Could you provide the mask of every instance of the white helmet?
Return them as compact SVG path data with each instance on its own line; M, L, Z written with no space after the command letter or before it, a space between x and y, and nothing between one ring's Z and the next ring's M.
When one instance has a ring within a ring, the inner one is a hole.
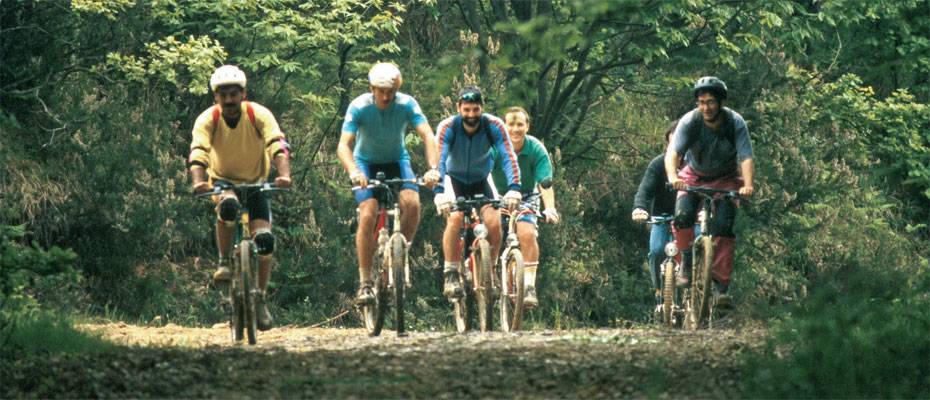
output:
M228 85L238 85L244 89L246 86L246 77L244 72L237 67L232 65L223 65L215 70L211 77L210 82L211 90L215 92L219 86Z
M401 82L401 74L397 66L391 63L386 63L382 62L374 65L370 70L368 75L369 81L371 86L382 88L393 88L399 86Z

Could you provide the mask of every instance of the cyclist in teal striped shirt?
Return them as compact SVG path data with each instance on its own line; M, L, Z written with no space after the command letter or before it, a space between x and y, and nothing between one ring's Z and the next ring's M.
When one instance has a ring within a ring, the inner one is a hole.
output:
M527 134L530 124L528 112L521 107L511 107L506 111L504 120L518 159L521 181L521 192L524 196L540 192L544 207L543 214L548 222L557 224L560 220L560 216L556 209L554 190L550 187L553 176L552 163L545 147L539 139ZM524 276L525 294L524 305L529 308L537 306L538 302L535 286L535 281L539 257L539 249L537 241L537 223L535 214L524 214L519 217L516 224L517 234L525 262ZM493 155L495 162L492 175L496 189L500 192L507 192L509 183L502 167L503 161L499 152L495 151Z

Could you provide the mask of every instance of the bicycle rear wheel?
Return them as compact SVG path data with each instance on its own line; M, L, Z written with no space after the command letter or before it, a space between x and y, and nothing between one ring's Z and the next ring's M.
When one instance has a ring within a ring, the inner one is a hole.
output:
M667 258L665 262L662 264L663 278L662 297L663 295L662 314L664 319L664 323L667 327L672 328L675 326L674 316L675 294L675 264L671 258Z
M500 306L501 314L500 319L501 330L505 332L518 331L522 323L523 303L525 293L524 280L524 261L522 253L519 249L514 248L507 253L503 268L501 268L501 283Z
M493 321L493 304L494 300L492 294L492 278L490 246L488 242L482 239L478 243L478 247L477 252L473 254L475 259L476 284L476 296L478 312L479 328L482 332L486 332L492 329Z
M385 260L383 252L383 248L379 246L376 251L371 269L371 274L373 281L372 289L374 293L374 302L361 307L362 318L366 328L370 336L378 336L381 332L384 324L387 302L387 288L386 269L383 264Z
M243 240L238 247L240 264L239 277L241 284L241 303L244 311L243 318L247 339L250 345L256 344L257 318L255 297L256 293L253 289L256 284L253 280L252 267L252 249L251 242L247 240Z
M699 240L695 242L693 253L692 284L689 308L690 314L688 320L688 328L692 330L697 330L707 320L710 313L710 301L712 285L711 270L713 259L713 250L712 238L705 236L701 236Z
M391 270L393 274L393 290L395 306L395 327L398 336L405 336L404 313L405 268L404 270L405 249L404 248L406 244L404 238L400 235L395 235L392 241L391 266Z

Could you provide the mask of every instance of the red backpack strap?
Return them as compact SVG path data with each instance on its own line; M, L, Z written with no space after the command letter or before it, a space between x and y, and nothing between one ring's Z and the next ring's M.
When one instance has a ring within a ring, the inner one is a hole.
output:
M219 121L221 114L221 108L219 105L215 105L212 112L212 120L213 124L211 136L210 140L212 146L214 136L215 136Z
M257 136L261 139L262 138L262 134L260 130L256 124L255 113L254 115L254 110L250 102L244 100L243 104L244 103L246 108L247 114L252 125L255 128Z

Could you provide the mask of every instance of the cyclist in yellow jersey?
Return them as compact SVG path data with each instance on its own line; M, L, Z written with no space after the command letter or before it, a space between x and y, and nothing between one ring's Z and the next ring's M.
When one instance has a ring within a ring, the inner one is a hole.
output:
M217 69L211 77L210 85L216 104L200 114L194 124L188 162L195 194L211 191L214 184L223 182L235 184L264 182L268 177L272 163L277 170L276 186L286 188L291 184L288 143L272 113L266 108L256 103L246 101L246 76L237 66L226 65ZM257 192L244 199L250 215L250 229L259 254L259 286L261 293L258 304L258 329L265 330L271 329L272 319L265 303L265 293L269 279L275 240L271 230L271 212L267 194ZM230 279L229 259L233 232L240 204L234 192L229 189L215 199L217 212L216 235L220 265L213 275L214 280L225 281Z

